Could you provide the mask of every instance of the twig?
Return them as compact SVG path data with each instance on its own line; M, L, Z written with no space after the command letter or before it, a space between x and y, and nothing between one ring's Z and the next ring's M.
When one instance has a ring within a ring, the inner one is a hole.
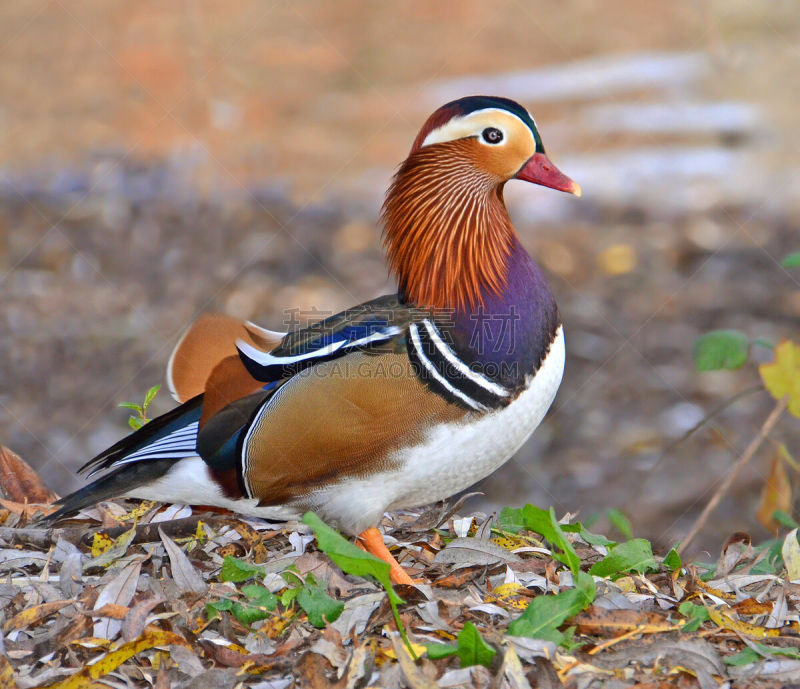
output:
M788 397L778 401L770 414L762 425L757 435L753 438L713 495L702 512L698 517L690 531L677 549L678 554L682 555L704 526L711 514L728 491L741 470L744 466L753 456L774 427L788 404Z
M61 528L29 528L0 527L0 539L9 545L31 545L46 550L57 543L59 537L76 545L91 546L94 535L101 532L113 539L130 530L131 526L106 527L90 528L76 526ZM158 532L159 526L171 539L194 535L199 521L212 524L218 521L217 515L198 514L187 518L136 526L136 532L132 543L154 542L161 539Z
M86 532L85 528L77 527L60 529L54 528L37 528L25 527L21 528L9 527L0 527L0 539L8 545L32 545L41 549L46 550L56 543L60 536L71 542L77 542Z
M159 527L169 538L179 538L191 536L195 533L199 522L211 523L216 521L216 515L202 514L196 514L189 517L169 521L144 524L136 526L136 531L132 543L138 543L155 542L160 540ZM130 530L131 526L122 525L117 527L101 528L94 530L103 533L110 538L115 539ZM95 532L84 532L81 538L82 545L91 546Z

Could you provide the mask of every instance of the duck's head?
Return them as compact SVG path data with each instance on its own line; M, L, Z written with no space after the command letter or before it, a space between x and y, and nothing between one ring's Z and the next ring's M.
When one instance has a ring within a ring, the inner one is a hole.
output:
M484 175L487 183L500 185L513 179L519 179L580 196L581 192L579 185L562 173L547 157L536 123L530 113L515 101L501 97L471 96L447 103L432 114L421 129L414 142L409 157L413 157L425 147L435 147L436 157L460 159L474 166L475 171Z
M390 265L406 298L420 306L454 308L474 306L481 303L486 292L501 293L505 283L507 262L513 244L514 232L503 202L503 187L509 180L518 179L577 195L581 193L579 185L562 173L547 157L534 118L519 104L504 97L471 96L447 103L430 116L415 139L407 159L402 163L387 194L383 209L384 235Z

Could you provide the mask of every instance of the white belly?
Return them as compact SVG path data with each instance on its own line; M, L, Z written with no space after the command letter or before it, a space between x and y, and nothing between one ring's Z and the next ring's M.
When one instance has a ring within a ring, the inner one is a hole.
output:
M315 508L323 519L328 519L354 535L376 523L387 509L407 508L444 499L466 488L490 474L509 459L535 430L551 405L562 379L565 357L563 326L559 328L546 357L527 389L506 407L478 418L470 415L465 422L447 424L436 428L422 444L402 450L392 458L401 468L358 479L351 478L318 493Z
M226 498L219 487L210 480L207 465L200 457L182 459L161 479L131 492L129 496L168 502L201 503L227 508L242 513L270 519L296 518L309 509L315 510L324 520L354 535L379 522L383 513L389 509L407 508L447 498L484 478L508 460L539 425L554 399L562 378L565 356L563 328L559 327L548 354L527 388L507 407L482 416L468 415L465 421L438 426L421 444L401 450L391 460L399 468L361 478L348 478L288 505L260 507L255 500Z

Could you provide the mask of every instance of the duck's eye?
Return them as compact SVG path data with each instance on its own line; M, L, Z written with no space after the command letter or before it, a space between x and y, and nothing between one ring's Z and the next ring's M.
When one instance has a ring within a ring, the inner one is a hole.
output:
M496 144L500 143L503 139L503 133L499 129L492 127L485 128L482 133L482 136L485 141L490 144Z

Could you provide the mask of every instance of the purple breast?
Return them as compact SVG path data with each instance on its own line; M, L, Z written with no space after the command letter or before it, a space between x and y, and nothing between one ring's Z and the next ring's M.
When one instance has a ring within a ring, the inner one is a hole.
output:
M437 320L444 334L451 335L450 344L461 360L473 369L504 386L514 388L522 386L526 376L536 372L546 354L561 320L554 297L540 269L515 237L509 259L506 285L501 295L485 292L483 306L459 311Z

